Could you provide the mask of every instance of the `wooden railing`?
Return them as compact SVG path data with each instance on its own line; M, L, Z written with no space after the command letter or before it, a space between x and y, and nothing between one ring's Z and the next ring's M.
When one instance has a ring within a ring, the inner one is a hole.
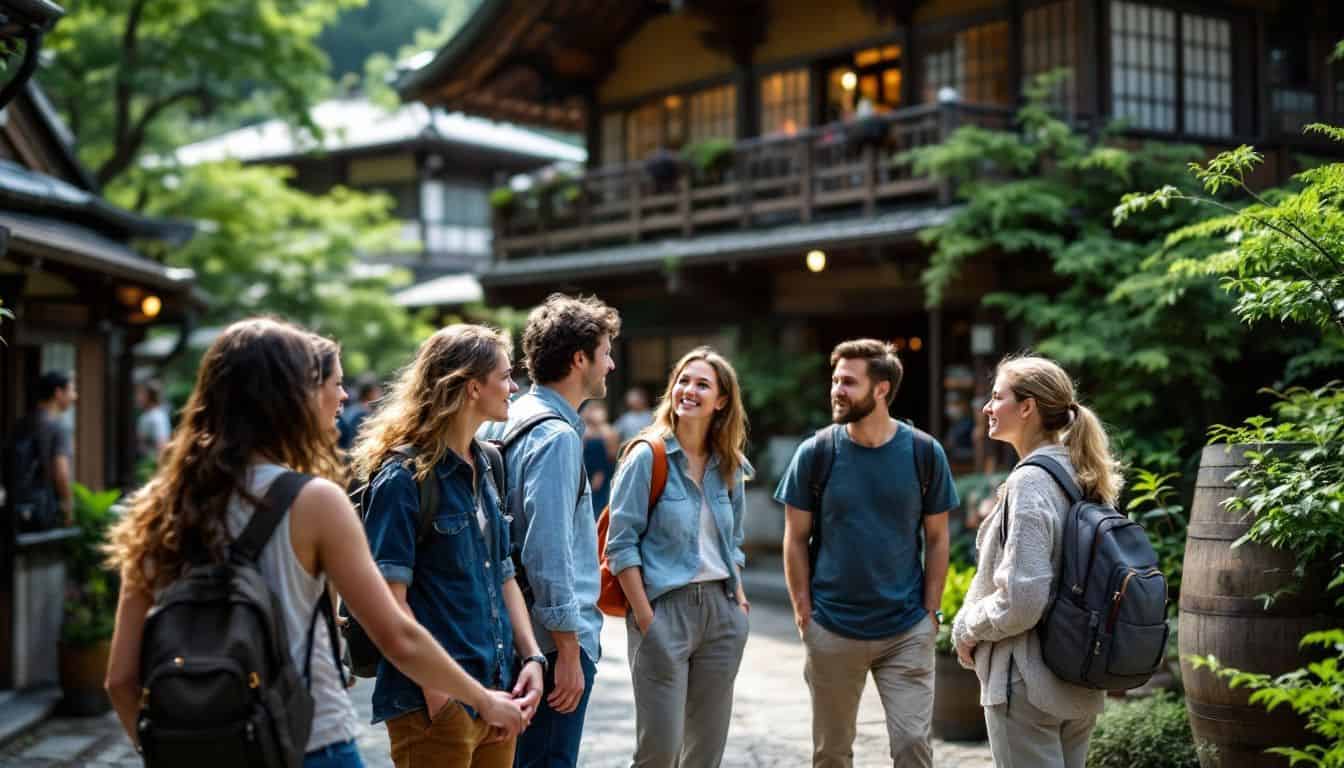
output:
M799 222L834 214L873 216L882 205L909 199L949 199L950 190L931 179L914 175L908 165L896 159L903 151L939 143L959 125L969 122L996 129L1011 125L1011 111L994 107L948 103L918 106L849 122L831 124L792 135L739 141L715 168L697 169L671 153L649 161L596 169L576 178L535 178L532 193L517 195L510 210L495 209L494 254L500 259L632 242L658 237L686 237L709 231L741 230Z

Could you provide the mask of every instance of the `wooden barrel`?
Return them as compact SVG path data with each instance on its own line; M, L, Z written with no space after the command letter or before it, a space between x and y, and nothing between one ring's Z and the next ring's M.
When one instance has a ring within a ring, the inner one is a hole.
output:
M1202 453L1188 529L1181 588L1178 638L1182 675L1193 734L1204 768L1248 768L1289 766L1286 759L1263 752L1271 746L1301 745L1309 739L1302 722L1288 707L1277 707L1273 713L1249 702L1247 689L1233 689L1206 669L1195 670L1186 657L1212 654L1224 665L1246 671L1277 675L1303 666L1307 660L1297 648L1306 633L1327 628L1339 620L1328 615L1331 604L1324 596L1323 579L1310 579L1296 594L1278 599L1268 610L1259 595L1272 594L1295 582L1295 554L1253 543L1231 547L1250 527L1241 513L1224 509L1223 502L1237 494L1236 486L1227 481L1228 474L1244 466L1246 446L1208 445Z

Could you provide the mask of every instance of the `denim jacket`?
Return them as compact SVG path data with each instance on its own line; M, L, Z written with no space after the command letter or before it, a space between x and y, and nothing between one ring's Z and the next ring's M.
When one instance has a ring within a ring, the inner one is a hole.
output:
M521 547L521 560L534 597L530 611L536 640L544 654L557 650L550 631L576 632L581 648L594 664L599 660L602 616L597 607L599 580L595 517L586 475L581 495L579 486L582 462L582 422L576 410L556 391L538 384L511 404L509 422L485 424L479 436L488 439L501 439L511 425L547 409L561 415L564 419L541 422L509 447L506 457L508 509L521 509L529 526Z
M722 480L717 454L709 457L703 479L703 491L689 478L686 457L675 437L667 434L665 441L668 463L667 483L651 515L648 502L653 466L653 452L647 445L636 445L622 461L613 481L610 524L606 552L612 572L617 574L631 567L641 567L646 591L650 601L671 590L687 585L700 570L701 499L707 496L710 509L717 523L719 552L725 563L732 563L727 587L735 594L738 581L738 569L746 564L743 551L744 477L753 471L745 459L729 485Z
M417 620L464 670L488 689L507 690L512 684L514 652L513 629L503 598L503 586L514 577L514 567L509 555L509 535L486 457L473 445L482 506L488 523L484 535L476 519L471 467L451 451L433 470L440 487L440 505L426 538L416 544L420 492L411 470L401 461L387 461L371 482L365 527L375 562L386 580L407 585L407 601ZM421 688L385 659L379 662L372 701L373 723L426 707Z

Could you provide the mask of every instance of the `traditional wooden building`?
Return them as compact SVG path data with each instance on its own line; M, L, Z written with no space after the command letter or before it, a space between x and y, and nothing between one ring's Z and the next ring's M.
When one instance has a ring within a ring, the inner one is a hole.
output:
M1344 5L1326 0L1181 0L485 0L457 37L400 84L402 97L491 117L583 132L590 157L585 175L541 186L541 193L496 219L495 260L480 278L492 302L526 306L553 290L595 292L620 308L626 321L618 349L619 383L658 384L674 355L699 340L740 338L759 329L786 349L824 351L841 338L864 334L897 340L908 374L896 408L936 434L943 434L945 406L968 395L986 361L1019 343L979 305L984 293L1014 284L1032 265L1002 261L968 270L939 309L925 309L919 277L928 257L916 234L949 216L950 191L893 160L900 150L937 143L961 123L1005 126L1032 75L1063 68L1072 76L1057 94L1060 108L1084 124L1123 120L1131 136L1199 142L1215 150L1251 141L1268 154L1268 174L1284 176L1306 121L1344 114L1344 76L1328 55L1344 32Z
M63 11L45 0L0 0L0 47L21 38L23 54L8 61L0 109L0 301L13 315L0 321L0 436L6 449L15 423L33 408L33 384L44 370L59 369L72 373L80 399L68 416L74 447L74 480L94 489L132 486L135 455L131 349L154 323L173 323L187 328L202 305L189 271L173 269L144 255L146 245L161 250L190 236L192 228L180 223L146 218L108 204L73 153L73 140L38 87L29 80L43 34ZM0 715L0 740L11 729L45 713L56 696L56 647L65 600L62 540L74 530L20 533L7 507L0 522Z
M330 100L317 105L310 116L321 131L321 141L278 119L231 131L178 149L177 160L189 164L230 159L249 164L284 166L293 170L292 185L307 192L320 195L339 185L367 192L383 192L393 199L392 215L401 222L405 250L366 255L369 262L410 268L422 282L444 275L476 272L488 264L491 251L491 221L487 197L499 174L517 174L557 163L581 164L587 159L582 147L544 133L413 104L389 112L361 97ZM439 298L455 298L451 291L437 291Z

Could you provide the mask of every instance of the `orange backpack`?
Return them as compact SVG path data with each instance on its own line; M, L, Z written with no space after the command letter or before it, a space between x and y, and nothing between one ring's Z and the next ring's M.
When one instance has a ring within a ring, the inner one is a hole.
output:
M597 538L600 566L600 590L598 606L602 613L614 617L625 617L630 607L617 576L612 573L606 553L606 546L610 521L611 508L609 504L602 512L597 522ZM622 460L637 443L645 443L652 449L654 459L649 493L648 512L650 516L665 486L668 472L668 463L665 444L661 437L636 438L626 445L622 454Z

